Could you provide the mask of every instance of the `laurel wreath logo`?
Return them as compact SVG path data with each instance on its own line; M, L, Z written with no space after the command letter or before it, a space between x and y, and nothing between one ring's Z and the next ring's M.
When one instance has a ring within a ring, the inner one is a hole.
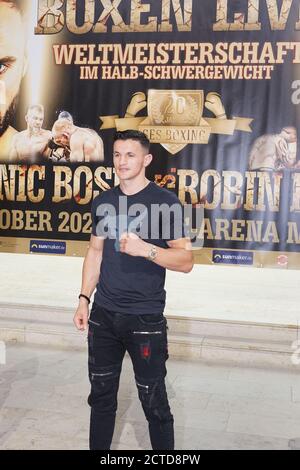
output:
M184 126L197 125L199 117L199 108L197 102L194 98L190 96L186 96L184 99L186 104L185 105L184 113L180 114L176 113L175 108L168 104L166 105L165 101L157 101L152 104L151 115L152 120L154 125L177 125Z

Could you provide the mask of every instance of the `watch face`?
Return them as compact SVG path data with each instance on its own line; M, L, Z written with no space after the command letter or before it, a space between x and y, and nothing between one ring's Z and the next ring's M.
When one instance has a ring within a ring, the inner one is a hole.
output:
M152 246L149 252L148 259L152 261L153 261L154 257L155 259L156 253L156 249L153 247Z

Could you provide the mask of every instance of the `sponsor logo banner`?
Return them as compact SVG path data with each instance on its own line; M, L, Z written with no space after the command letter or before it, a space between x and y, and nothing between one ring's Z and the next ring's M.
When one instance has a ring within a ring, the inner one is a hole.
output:
M63 254L63 256L66 252L66 242L55 241L31 240L30 243L30 252L35 253L59 254Z
M214 263L217 264L230 264L249 265L253 265L253 254L252 252L248 252L224 250L213 250L213 253L212 258Z

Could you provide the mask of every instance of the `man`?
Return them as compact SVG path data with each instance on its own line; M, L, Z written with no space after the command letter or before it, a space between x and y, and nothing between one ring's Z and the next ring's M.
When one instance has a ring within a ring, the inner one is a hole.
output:
M25 117L27 125L27 129L14 135L12 139L11 147L9 155L9 161L16 161L28 163L35 163L43 159L47 158L48 143L52 136L51 132L42 128L44 117L44 107L39 104L30 106Z
M53 162L58 162L62 163L71 161L70 160L70 149L68 145L59 144L52 138L48 143L48 147L47 151L48 159ZM73 118L71 114L67 111L63 110L59 112L58 119L58 120L62 119L66 119L67 120L73 124Z
M297 138L297 130L293 127L284 127L279 134L269 134L261 136L255 140L250 152L249 159L249 170L262 170L277 171L286 168L296 168Z
M11 125L15 112L21 81L25 73L27 65L25 50L25 38L24 27L21 13L17 6L17 2L14 1L0 0L0 161L8 161L9 152L12 138L18 132Z
M64 119L59 119L54 123L52 131L54 140L57 144L62 145L70 149L70 162L91 162L95 161L99 162L104 160L104 155L103 142L99 135L93 130L76 126L73 123L70 119L62 118Z
M121 185L104 192L94 199L92 206L93 228L89 246L83 266L82 285L78 308L75 314L74 323L79 330L85 330L88 323L88 307L89 299L97 285L94 301L89 321L89 373L91 388L88 402L91 407L90 436L90 449L110 449L114 428L117 405L117 396L122 362L126 349L132 360L139 397L149 426L150 438L153 449L174 449L173 417L170 410L165 385L167 350L167 327L163 312L165 304L165 293L164 286L166 269L182 272L190 272L193 266L193 259L189 241L183 235L183 222L182 207L177 197L169 191L158 186L146 178L145 171L152 159L149 149L149 141L143 133L136 131L125 131L116 133L113 152L114 166ZM169 210L160 217L157 209L163 208Z
M64 110L60 112L58 116L58 120L61 119L66 119L70 121L72 124L73 122L73 118L71 114L67 111Z

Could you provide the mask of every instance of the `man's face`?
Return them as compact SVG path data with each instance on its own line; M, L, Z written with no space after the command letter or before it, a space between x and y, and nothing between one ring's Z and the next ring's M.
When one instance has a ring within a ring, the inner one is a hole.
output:
M25 44L23 26L20 13L8 3L4 3L0 0L0 77L2 93L1 94L4 99L0 104L0 137L10 124L14 111L16 101L25 67Z
M115 169L118 176L121 181L131 180L135 178L140 175L145 173L145 167L149 164L151 160L151 156L148 155L145 149L139 142L134 140L129 139L127 140L119 140L115 141L113 151L113 160Z
M292 143L297 142L297 132L295 128L293 127L286 127L282 129L281 134L283 137L288 143Z
M27 123L30 130L36 133L40 131L41 130L44 118L44 113L36 109L31 109L33 110L28 111L26 118Z

